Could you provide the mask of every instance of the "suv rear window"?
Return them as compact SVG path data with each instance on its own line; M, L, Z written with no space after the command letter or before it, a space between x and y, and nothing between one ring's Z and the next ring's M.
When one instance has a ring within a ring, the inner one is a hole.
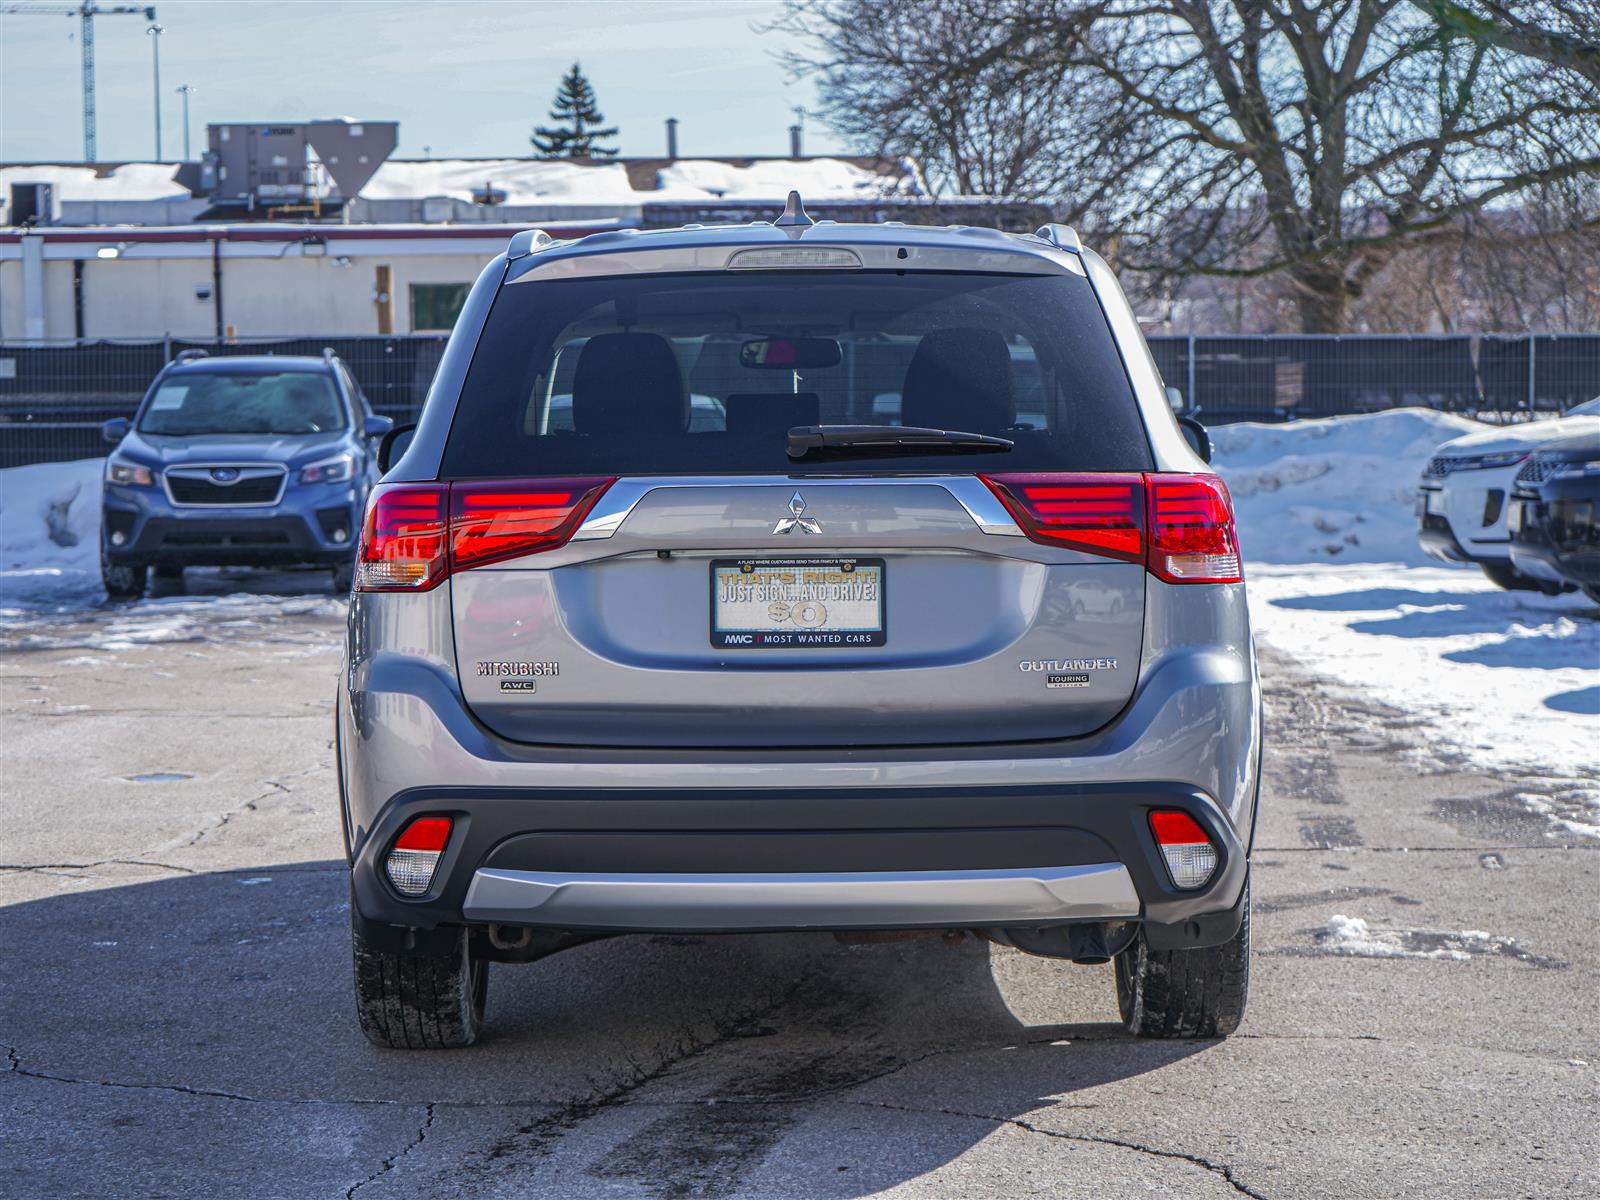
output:
M1013 451L993 455L853 456L826 462L828 474L969 470L1146 470L1153 466L1137 407L1110 331L1089 285L1081 277L877 272L718 273L518 282L501 288L474 354L443 458L443 474L453 478L556 474L782 473L818 467L786 457L785 434L793 426L824 424L911 425L999 435L1016 442Z

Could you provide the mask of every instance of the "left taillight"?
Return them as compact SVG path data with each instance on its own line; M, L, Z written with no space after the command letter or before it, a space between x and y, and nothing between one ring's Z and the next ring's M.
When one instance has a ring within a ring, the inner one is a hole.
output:
M422 591L433 587L454 571L564 546L613 478L573 478L438 484L380 484L370 502L357 559L356 591Z
M421 591L435 586L448 573L446 555L448 484L390 484L378 486L369 504L356 563L355 582L356 591Z
M396 890L406 896L420 896L428 891L452 830L453 822L450 817L421 817L410 822L396 840L385 860L385 871Z

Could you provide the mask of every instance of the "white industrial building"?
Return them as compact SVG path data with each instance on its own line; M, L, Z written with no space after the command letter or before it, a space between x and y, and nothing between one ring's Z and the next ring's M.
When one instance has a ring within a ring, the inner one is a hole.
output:
M467 287L520 226L326 225L260 224L0 230L0 341L30 343L71 339L240 338L447 332ZM576 235L609 225L570 227Z
M819 218L992 224L1030 229L1051 218L1047 210L990 198L933 199L914 162L863 155L783 158L680 159L670 133L666 157L595 160L485 159L390 159L398 134L394 123L337 119L299 123L211 125L207 152L195 162L0 164L0 341L34 343L79 339L236 338L409 334L447 331L472 280L518 229L537 226L560 238L608 230L772 219L791 188L801 190L810 213Z

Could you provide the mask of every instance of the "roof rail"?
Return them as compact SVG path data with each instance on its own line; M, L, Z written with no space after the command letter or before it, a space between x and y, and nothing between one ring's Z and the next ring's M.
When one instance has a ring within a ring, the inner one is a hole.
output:
M209 356L207 350L196 348L181 350L174 358L173 361L179 364L188 362L197 359L204 358Z
M1050 223L1040 227L1036 232L1036 236L1059 249L1073 253L1081 254L1083 248L1077 232L1070 226L1058 223Z
M538 229L522 230L512 236L506 254L507 261L514 261L551 245L555 240L545 231Z

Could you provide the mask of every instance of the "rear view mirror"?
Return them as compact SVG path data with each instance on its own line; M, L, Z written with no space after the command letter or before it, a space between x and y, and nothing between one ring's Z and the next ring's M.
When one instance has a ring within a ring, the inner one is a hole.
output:
M740 348L740 365L747 368L788 370L829 368L839 365L842 360L842 352L839 344L835 339L806 337L797 338L769 337L744 342Z
M1170 407L1174 413L1183 413L1187 407L1184 395L1181 389L1173 386L1166 386L1165 391Z
M413 423L395 426L386 433L379 444L377 455L377 462L380 473L387 473L393 464L401 458L413 439L417 426Z
M395 428L395 423L391 418L377 415L367 415L363 421L363 435L369 438L383 437Z
M1189 445L1202 460L1209 464L1212 457L1212 447L1210 438L1204 426L1198 421L1190 417L1180 416L1177 419L1180 429Z
M112 444L119 444L129 431L131 423L128 418L114 418L104 422L101 427L102 436L105 441Z

